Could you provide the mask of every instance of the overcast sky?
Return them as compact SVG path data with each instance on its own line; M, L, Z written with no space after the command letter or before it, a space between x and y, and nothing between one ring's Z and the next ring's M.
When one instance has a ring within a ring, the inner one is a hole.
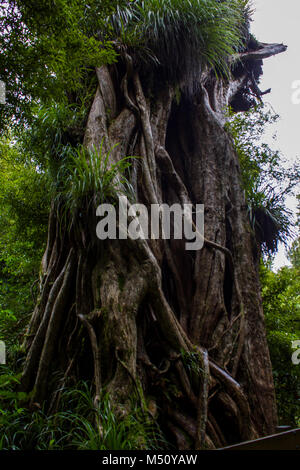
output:
M292 97L294 91L292 86L295 81L300 80L300 0L253 0L253 6L255 10L251 27L252 32L260 42L273 43L283 43L289 47L286 52L264 60L264 73L260 83L261 91L272 87L272 92L264 97L264 101L270 103L274 109L280 116L280 122L271 128L277 133L276 148L282 151L283 155L291 161L300 157L300 104L293 104ZM281 247L273 265L275 269L288 263L283 247ZM288 206L296 212L296 200L288 198Z

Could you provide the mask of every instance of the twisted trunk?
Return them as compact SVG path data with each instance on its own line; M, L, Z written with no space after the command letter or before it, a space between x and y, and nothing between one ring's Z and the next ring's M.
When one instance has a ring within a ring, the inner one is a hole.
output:
M96 236L96 217L93 211L86 212L78 231L63 231L58 217L58 208L54 203L50 214L48 242L42 265L41 295L31 320L26 339L27 357L21 385L25 391L34 390L32 402L47 400L55 408L55 385L53 371L63 371L63 382L69 377L94 379L96 401L100 400L103 387L107 389L114 404L120 409L129 407L129 397L135 394L141 402L160 410L156 418L164 430L180 449L216 447L273 432L276 422L274 390L260 295L257 246L247 218L247 211L241 184L239 163L230 138L224 129L223 107L235 98L248 79L245 75L224 83L211 78L210 74L202 75L197 94L191 98L182 97L179 104L175 98L175 89L165 86L150 99L138 73L130 68L127 61L127 71L120 84L113 68L102 67L97 70L99 85L91 108L84 138L85 147L99 146L102 140L107 151L118 143L111 154L111 164L126 155L138 155L143 157L134 161L129 175L137 201L146 204L202 203L205 207L205 239L203 249L196 252L186 252L182 240L98 240ZM192 374L186 365L189 359L198 365Z

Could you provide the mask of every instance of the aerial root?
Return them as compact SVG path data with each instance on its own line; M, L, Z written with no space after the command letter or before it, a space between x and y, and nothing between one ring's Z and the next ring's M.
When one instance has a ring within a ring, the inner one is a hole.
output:
M95 408L100 401L101 391L102 387L101 382L101 360L100 349L98 345L97 337L94 329L92 325L88 319L82 314L78 314L78 317L83 324L86 328L88 332L90 340L93 355L94 365L95 392L95 396L94 400Z
M196 446L196 450L200 450L203 448L205 441L206 429L208 409L208 403L209 381L210 373L209 368L209 364L208 355L207 351L203 350L202 357L202 369L200 385L200 389L198 401L197 418L197 423Z

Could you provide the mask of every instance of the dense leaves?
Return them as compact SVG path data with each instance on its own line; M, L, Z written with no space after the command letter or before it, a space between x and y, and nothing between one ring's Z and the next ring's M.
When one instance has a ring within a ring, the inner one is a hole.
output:
M46 239L49 207L49 186L48 179L45 173L38 172L34 163L24 157L15 142L4 139L0 142L0 162L1 166L0 185L0 339L4 340L8 346L16 345L16 339L25 325L24 321L31 312L36 296L37 285L33 284L38 278L39 266Z
M163 74L165 79L175 82L184 80L185 86L193 87L202 69L207 66L227 74L229 73L228 57L239 49L243 43L243 35L249 14L248 2L239 0L218 2L211 0L160 0L138 1L128 2L126 7L118 7L115 13L108 18L108 24L112 26L112 37L117 43L122 52L122 45L134 55L137 64L144 66L148 64L160 66L158 71Z
M300 365L292 364L292 355L293 353L292 342L300 340L300 305L299 300L300 286L299 267L295 264L290 267L283 267L276 273L265 267L261 268L262 291L264 312L266 317L266 321L267 331L277 397L278 413L281 424L286 424L299 425L300 421Z
M104 395L99 406L95 407L90 385L85 382L76 384L76 387L62 388L60 392L61 396L60 408L51 414L47 414L41 409L37 409L31 412L24 406L28 397L24 394L14 392L14 385L19 382L18 377L5 367L0 366L3 372L0 378L0 430L5 428L5 433L0 432L0 450L133 450L160 449L165 443L160 431L155 425L146 419L142 409L133 404L131 412L124 418L116 416L108 396Z
M258 241L261 245L263 251L269 255L277 251L278 242L288 242L293 232L293 223L292 214L286 206L286 196L293 193L299 180L299 166L288 165L281 153L275 150L268 144L263 141L267 127L278 120L278 116L262 105L245 113L231 114L227 126L233 138L234 144L239 156L243 182L250 220ZM281 424L298 424L300 416L300 392L299 388L300 368L292 363L292 342L300 339L300 322L299 299L300 286L299 279L299 239L297 239L289 253L292 266L282 268L276 273L272 271L270 261L261 265L261 277L264 313L266 318L267 333L277 397L278 413Z
M279 241L286 243L291 234L292 214L286 205L286 197L294 192L300 176L299 163L292 165L286 161L280 151L275 150L270 144L263 142L267 127L278 120L279 116L275 114L265 106L260 105L245 113L229 113L229 120L226 125L232 136L234 145L239 157L241 168L243 185L248 206L249 217L259 243L265 253L273 253L277 251Z

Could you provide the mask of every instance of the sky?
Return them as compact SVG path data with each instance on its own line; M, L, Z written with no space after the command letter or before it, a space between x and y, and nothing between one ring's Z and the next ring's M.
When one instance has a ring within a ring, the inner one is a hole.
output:
M287 51L276 56L264 60L263 70L264 72L260 82L261 91L272 88L271 94L265 95L264 101L270 103L275 112L281 116L278 123L272 127L271 131L277 133L276 149L280 150L286 159L293 162L300 157L300 99L298 104L293 103L293 96L297 90L293 89L293 83L300 91L300 55L299 51L300 39L300 0L253 0L252 3L254 11L251 31L260 42L271 43L282 43L288 46ZM285 248L281 246L274 262L274 269L276 270L285 264L289 264L285 254ZM296 213L296 198L288 198L286 205ZM300 95L298 91L298 99Z

